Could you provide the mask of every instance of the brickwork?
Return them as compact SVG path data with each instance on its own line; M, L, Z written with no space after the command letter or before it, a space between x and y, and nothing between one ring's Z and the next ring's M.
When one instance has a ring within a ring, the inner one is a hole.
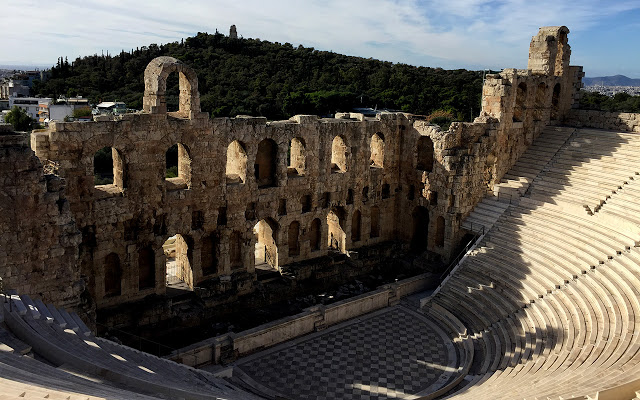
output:
M89 291L99 309L166 292L166 258L163 245L170 236L181 235L181 252L177 260L185 284L192 288L203 285L228 298L253 291L256 261L276 267L321 256L333 249L344 252L390 240L406 241L416 251L430 250L448 260L462 235L461 221L514 163L546 124L561 122L571 106L582 75L580 67L568 67L570 50L566 40L567 28L543 28L533 39L529 70L510 69L487 77L484 85L481 115L472 123L453 123L447 132L424 122L420 117L399 113L382 113L373 119L349 112L327 120L301 114L286 121L269 121L260 117L214 118L200 112L197 77L189 67L171 57L158 57L145 70L144 112L100 117L89 123L53 122L46 131L32 133L31 146L41 161L57 165L57 173L64 179L71 212L81 239L78 261L70 261L67 267L87 278ZM113 149L113 184L94 185L94 155L105 146ZM180 76L180 106L177 112L167 113L164 97L167 76L173 72ZM165 178L172 146L177 146L177 177ZM105 269L106 261L117 259L120 267ZM113 280L119 280L119 290L113 290ZM1 275L10 263L0 264Z

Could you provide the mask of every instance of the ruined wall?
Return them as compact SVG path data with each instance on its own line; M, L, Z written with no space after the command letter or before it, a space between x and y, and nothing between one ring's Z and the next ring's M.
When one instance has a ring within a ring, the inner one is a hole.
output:
M165 292L165 256L161 245L177 233L186 239L193 279L190 285L212 287L220 293L241 294L251 291L255 276L254 249L259 239L253 230L258 221L268 221L273 231L278 263L282 265L325 255L330 247L328 221L335 214L342 215L340 228L345 232L343 251L395 238L395 193L397 186L400 126L408 122L402 114L384 114L375 119L346 115L336 119L319 119L315 116L297 116L287 121L268 122L263 118L240 117L210 119L204 114L150 112L112 117L101 117L90 123L52 123L48 131L35 133L33 140L36 154L59 163L59 173L67 182L67 193L78 228L82 233L80 271L91 279L90 288L99 308ZM112 147L123 161L114 171L114 184L95 186L93 165L95 152L106 146ZM140 285L140 252L151 249L155 260L155 286L145 288ZM167 149L179 143L178 178L165 179L165 160ZM331 167L332 147L337 136L345 144L341 149L344 165L339 171ZM104 263L113 253L118 257L121 273L118 289ZM376 160L382 160L383 167L371 165L371 138L377 134L384 142L384 150L376 151ZM352 239L353 214L360 212L360 236ZM274 160L265 160L264 141L272 142ZM371 208L378 217L378 231L371 235ZM272 161L274 166L272 179L265 182L264 169ZM243 172L231 161L243 157ZM289 157L291 149L299 151L295 157ZM289 233L298 231L299 235L296 241Z
M71 270L88 278L88 288L99 309L166 293L166 258L162 246L168 238L178 234L182 239L178 261L187 287L205 287L221 301L253 291L256 274L256 244L265 245L277 267L326 255L332 248L343 253L389 240L405 240L416 254L428 250L450 258L461 237L460 223L480 199L497 183L546 125L562 123L572 106L583 75L580 67L570 67L566 27L544 28L532 39L529 70L508 69L487 77L483 88L482 113L473 123L453 123L447 132L414 116L400 113L381 113L374 119L347 112L330 119L300 115L283 122L243 116L211 119L200 111L196 76L188 66L167 56L153 60L145 72L144 112L119 116L102 116L89 123L52 123L47 131L32 134L32 146L38 158L55 162L67 185L66 193L77 230L81 232L78 261L69 260ZM114 183L94 186L94 155L103 147L112 148ZM180 110L167 114L165 98L166 79L172 72L180 76ZM168 150L177 145L177 177L166 178ZM269 230L254 229L260 220Z
M14 289L22 293L27 293L46 302L54 302L61 306L80 309L80 295L86 288L77 265L80 235L69 209L69 204L65 197L63 181L55 175L45 175L40 161L29 148L26 134L12 132L9 125L0 125L0 224L0 279L5 290Z
M565 27L544 27L532 38L529 59L529 70L505 69L501 73L487 76L483 86L481 115L471 123L453 123L448 131L443 132L438 128L419 121L414 122L403 138L402 153L410 156L402 160L400 182L409 188L407 195L399 198L399 209L408 210L398 216L404 227L411 227L400 234L408 241L421 221L428 224L428 248L448 258L452 256L463 234L459 229L460 224L481 198L491 191L532 142L547 125L565 123L575 101L584 75L581 67L569 66L570 49L567 37L569 30ZM419 167L419 141L428 136L433 143L433 169L427 171ZM416 186L422 195L413 197L411 191ZM420 217L420 210L428 210L428 218ZM444 239L441 237L444 223Z
M609 112L590 110L586 110L572 109L567 116L566 124L577 127L585 127L601 129L607 129L623 131L640 133L640 113Z

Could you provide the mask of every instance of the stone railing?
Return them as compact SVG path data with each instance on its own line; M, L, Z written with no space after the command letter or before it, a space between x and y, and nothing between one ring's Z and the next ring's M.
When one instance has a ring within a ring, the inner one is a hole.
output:
M383 285L374 291L328 305L319 305L307 308L301 313L287 317L238 333L230 333L207 339L173 352L168 358L172 360L192 366L227 363L241 357L276 345L300 336L315 332L362 315L397 304L402 297L424 290L432 280L432 274L424 274L389 284Z
M603 111L574 109L570 111L564 122L568 125L580 128L584 127L593 128L615 130L640 133L640 113L605 112Z

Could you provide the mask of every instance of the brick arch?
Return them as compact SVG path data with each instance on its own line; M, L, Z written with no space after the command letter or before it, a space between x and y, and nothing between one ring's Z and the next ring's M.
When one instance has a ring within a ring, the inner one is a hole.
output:
M192 119L200 112L200 102L198 88L198 81L196 73L189 67L180 61L172 57L163 56L153 59L147 66L144 73L145 87L143 102L143 110L148 113L155 114L167 114L166 97L166 84L168 76L172 73L176 72L179 76L179 85L180 89L179 100L179 111L176 113L181 117Z

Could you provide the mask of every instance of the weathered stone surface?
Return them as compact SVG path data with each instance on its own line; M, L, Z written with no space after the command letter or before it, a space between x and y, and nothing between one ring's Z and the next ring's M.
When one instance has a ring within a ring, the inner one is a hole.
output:
M192 289L205 282L216 282L221 295L230 299L253 290L257 263L265 262L276 270L284 265L325 255L333 248L345 252L390 240L405 240L417 251L428 250L449 259L461 236L460 223L476 204L495 185L547 124L564 121L583 75L580 67L570 67L566 27L542 28L531 44L530 70L509 69L487 77L483 90L482 113L473 123L453 123L447 132L407 113L383 113L372 119L357 113L341 113L331 120L301 114L283 122L245 116L212 119L200 112L197 76L188 66L168 56L152 60L145 71L144 112L98 119L88 123L57 123L30 136L32 149L48 169L60 175L44 183L42 167L24 145L2 144L3 181L6 192L1 202L6 233L0 260L0 274L11 287L24 289L26 284L41 286L37 291L48 294L47 301L61 300L50 293L58 291L79 303L78 291L60 290L58 280L33 282L30 273L32 256L56 272L60 281L73 282L85 275L90 294L99 309L166 293L166 256L162 245L176 234L176 263L179 279ZM114 183L94 186L94 155L105 146L112 149ZM167 76L176 72L180 79L180 111L167 114L164 97ZM165 178L168 152L175 145L178 159L177 177ZM47 227L46 242L34 233L41 226ZM66 198L61 193L64 179Z

